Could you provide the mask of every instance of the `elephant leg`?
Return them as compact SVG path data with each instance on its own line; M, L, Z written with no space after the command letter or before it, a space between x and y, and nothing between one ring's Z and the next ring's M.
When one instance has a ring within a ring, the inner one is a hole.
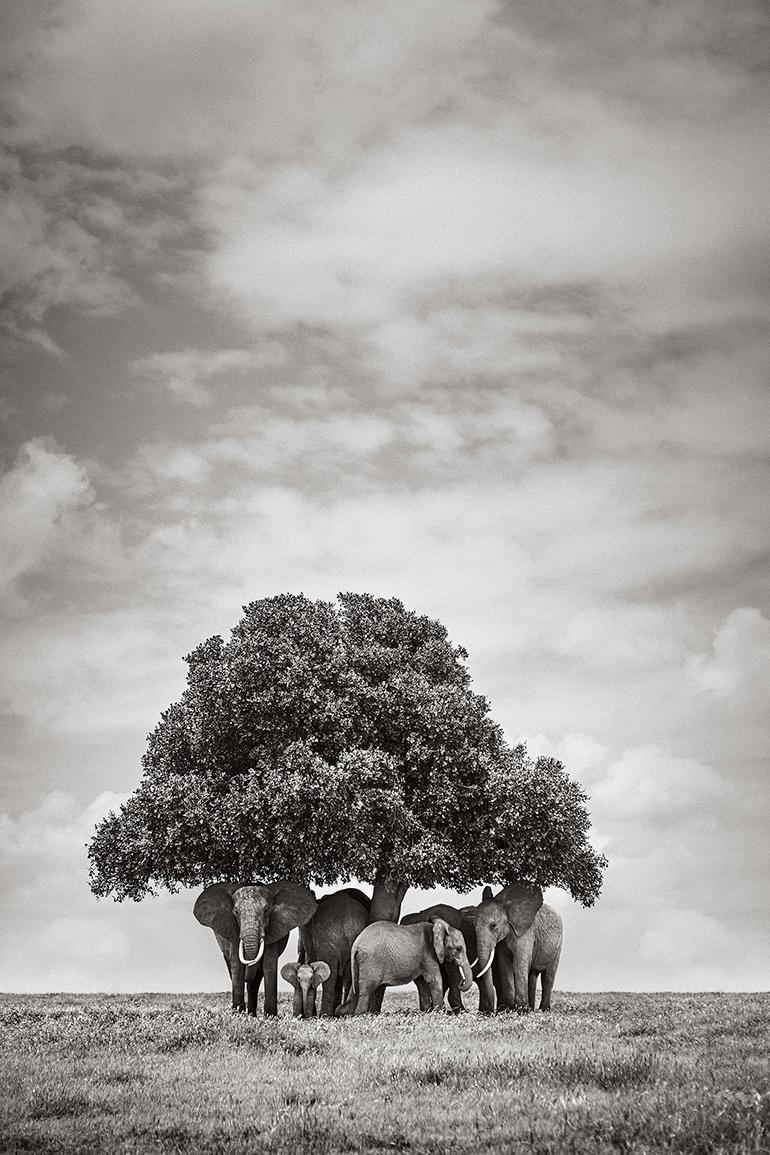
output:
M429 989L432 1006L431 1009L435 1011L443 1009L444 1003L444 991L441 972L437 963L433 966L428 965L423 973L422 977Z
M369 1000L369 1010L371 1013L378 1014L381 1012L386 986L383 984L375 988L374 988Z
M495 1010L495 991L491 974L489 971L476 981L479 988L479 1014L489 1015L493 1014Z
M346 1000L342 996L342 983L340 973L333 970L328 979L323 985L323 991L321 1000L320 1015L323 1017L334 1017L334 1008Z
M261 962L247 969L245 986L246 990L247 1008L248 1015L252 1016L256 1015L258 994L263 978L263 970Z
M431 1010L432 1006L430 988L423 978L420 975L415 981L418 990L419 1004L419 1008L421 1012L426 1012Z
M528 1003L530 1010L534 1010L536 1005L536 996L538 976L538 971L530 970L528 977Z
M289 935L287 935L265 947L262 962L264 981L264 1017L277 1017L277 966L279 957L287 945Z
M513 964L513 970L515 997L515 1009L520 1012L528 1012L530 1008L529 997L529 978L531 955L522 948L514 951Z
M230 963L229 967L230 971L232 992L232 1008L233 1012L241 1013L245 1012L246 1008L244 993L245 983L245 967L238 961Z
M379 1013L372 1009L372 1003L379 988L372 983L362 982L359 977L359 990L354 1015L359 1016L369 1013Z
M457 967L453 965L448 967L441 965L442 983L444 991L448 991L448 1000L450 1008L454 1013L463 1013L465 1010L461 995L461 974Z
M551 997L555 980L555 974L546 970L541 977L542 986L540 1010L547 1012L551 1010Z
M352 984L352 971L349 954L341 968L339 981L341 988L341 996L338 1002L346 1002L350 995Z
M492 975L497 998L497 1010L502 1012L515 1009L516 1001L516 995L513 974L513 957L505 942L501 942L497 945L492 967Z

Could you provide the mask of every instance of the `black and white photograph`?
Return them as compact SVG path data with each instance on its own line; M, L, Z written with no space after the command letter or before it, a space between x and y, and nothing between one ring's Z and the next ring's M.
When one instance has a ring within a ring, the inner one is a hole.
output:
M770 1146L770 7L756 0L1 0L0 42L0 1151L9 1155L336 1155L409 1151L415 1155L759 1155Z

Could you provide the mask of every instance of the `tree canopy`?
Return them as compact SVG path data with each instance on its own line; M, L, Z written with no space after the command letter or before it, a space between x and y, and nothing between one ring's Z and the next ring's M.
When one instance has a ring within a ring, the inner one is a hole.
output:
M447 886L462 891L485 882L504 884L513 878L562 887L587 906L599 895L605 859L589 847L586 796L554 758L531 760L523 746L511 748L491 716L487 700L471 689L465 649L451 644L442 623L406 610L399 600L346 592L333 603L287 594L251 602L227 643L215 635L187 655L187 687L180 700L166 710L148 740L140 785L126 803L98 826L89 849L92 890L98 895L137 900L154 890L224 880L285 877L324 885L355 878L386 888Z

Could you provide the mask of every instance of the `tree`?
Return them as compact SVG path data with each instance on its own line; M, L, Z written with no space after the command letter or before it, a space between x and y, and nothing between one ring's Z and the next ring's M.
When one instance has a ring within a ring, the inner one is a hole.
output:
M471 690L465 649L451 644L441 623L406 610L399 600L346 593L334 604L286 594L250 603L228 642L213 636L188 655L187 688L149 736L141 783L129 800L98 826L89 849L93 893L137 900L161 887L286 876L323 885L355 878L373 884L372 918L397 918L407 887L444 885L462 891L484 882L504 883L513 878L562 886L586 906L598 896L605 859L589 848L586 797L555 759L530 760L524 747L509 748L485 698Z

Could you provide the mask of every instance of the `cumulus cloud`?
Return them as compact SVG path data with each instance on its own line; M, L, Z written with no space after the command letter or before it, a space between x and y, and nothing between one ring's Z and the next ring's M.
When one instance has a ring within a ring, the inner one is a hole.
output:
M163 622L146 607L141 611L128 608L98 612L86 608L63 613L38 615L33 623L23 619L8 629L0 645L0 669L3 674L3 704L12 717L24 720L38 735L77 736L84 744L98 741L110 734L148 731L158 715L158 695L177 691L181 674L180 655L185 643L178 635L179 622L171 615Z
M89 477L84 466L47 439L34 439L21 446L16 462L0 479L0 534L4 543L0 565L0 590L13 611L25 606L23 580L60 560L75 566L84 564L91 574L114 561L118 545L113 529L96 499Z
M594 824L593 841L608 855L610 862L601 899L592 911L582 911L557 891L547 897L562 913L571 946L565 953L565 969L574 985L587 989L742 989L766 982L767 927L758 915L764 886L761 824L753 827L746 820L747 811L760 802L756 783L745 808L738 801L731 773L653 745L629 748L616 755L590 734L572 733L555 742L544 735L533 736L528 745L532 752L555 751L587 787ZM741 943L739 950L725 949L725 944Z
M691 660L689 667L692 678L700 689L726 699L736 707L766 706L767 687L770 683L770 621L756 608L742 607L734 610L716 629L711 653L695 655Z
M724 793L723 783L713 771L692 759L675 757L669 752L653 745L625 751L620 759L610 765L600 782L595 784L592 794L600 823L604 815L611 814L616 824L619 818L630 819L636 824L651 823L658 832L667 827L680 824L682 817L693 820L700 811L709 811Z
M55 791L43 797L38 805L15 816L0 813L0 865L7 890L0 924L0 988L15 991L181 990L222 989L226 984L215 968L216 951L205 949L200 927L192 917L192 897L187 893L150 900L139 906L97 903L89 892L86 847L96 823L124 800L124 796L106 791L84 806L66 791Z

